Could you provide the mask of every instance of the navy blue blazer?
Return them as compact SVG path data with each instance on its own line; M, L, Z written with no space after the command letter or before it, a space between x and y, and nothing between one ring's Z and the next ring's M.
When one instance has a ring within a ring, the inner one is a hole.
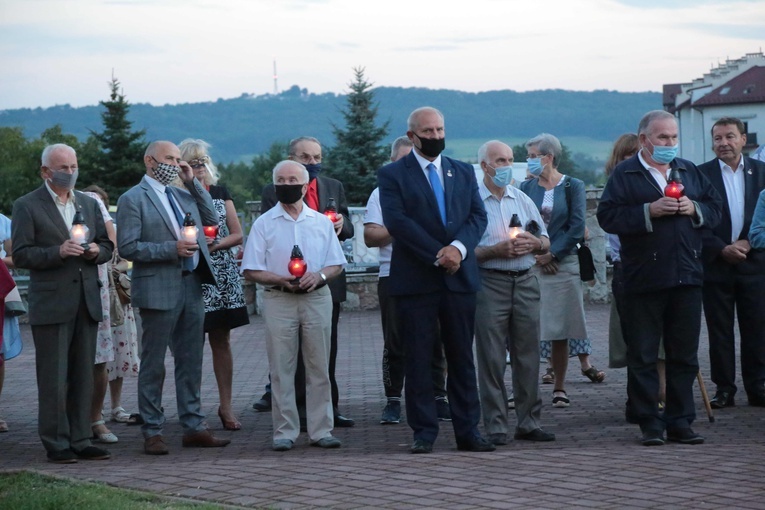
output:
M391 295L407 295L440 292L445 290L464 293L476 292L481 286L474 251L487 225L487 216L479 195L475 173L471 165L442 156L441 161L443 171L447 224L443 225L433 191L414 154L410 154L379 169L378 174L381 208L385 225L394 239L394 244L389 281ZM455 240L462 242L467 250L467 255L455 275L449 275L440 267L434 265L438 251Z
M765 274L765 250L752 250L747 256L747 260L738 264L730 264L720 257L720 253L725 246L731 244L731 220L727 194L725 189L718 157L706 163L702 164L698 168L709 180L722 198L722 214L720 223L713 229L704 231L703 244L704 280L715 282L727 281L735 274ZM765 163L748 157L744 157L745 202L743 227L738 239L747 240L754 211L761 190L765 189Z

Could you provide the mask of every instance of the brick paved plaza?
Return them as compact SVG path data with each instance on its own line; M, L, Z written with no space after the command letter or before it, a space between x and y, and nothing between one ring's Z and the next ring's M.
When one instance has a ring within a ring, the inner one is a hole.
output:
M589 305L587 315L594 351L591 362L608 373L604 384L593 384L580 375L577 360L570 361L567 389L573 405L566 410L551 407L551 385L542 385L545 406L542 417L545 428L558 435L555 443L512 442L492 453L457 452L450 424L445 425L431 455L411 455L408 450L413 436L406 424L380 426L379 419L384 402L380 364L382 344L379 316L377 311L344 312L341 317L337 377L341 390L342 413L357 420L355 428L334 430L344 445L339 451L310 448L303 434L293 450L285 453L271 452L271 414L255 413L250 406L261 395L268 373L262 318L253 316L251 326L233 331L232 344L235 358L234 405L244 429L237 432L223 431L217 416L217 394L209 350L206 346L202 395L210 426L219 436L232 438L232 444L222 449L182 449L181 430L177 420L171 359L168 355L164 404L168 420L165 433L171 454L155 458L143 454L140 428L117 424L110 425L121 441L110 448L114 456L108 461L58 465L48 463L36 432L37 399L33 347L28 326L24 326L25 351L7 364L5 388L0 403L0 413L12 430L0 436L0 471L25 469L83 480L101 481L111 485L238 507L275 508L443 508L447 509L488 508L765 508L765 409L747 406L743 389L737 396L737 407L716 412L715 424L708 421L697 389L697 419L693 428L708 439L703 446L668 445L648 448L639 445L639 428L623 422L626 370L607 370L607 305ZM136 410L136 379L126 380L123 405L130 413ZM715 392L709 377L705 326L699 354L708 391Z

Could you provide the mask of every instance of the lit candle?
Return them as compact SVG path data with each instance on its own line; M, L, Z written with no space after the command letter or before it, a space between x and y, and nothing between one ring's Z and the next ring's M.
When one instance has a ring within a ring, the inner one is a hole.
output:
M517 214L513 214L511 220L509 227L509 235L510 239L515 239L520 233L525 232L520 221Z
M215 239L217 236L218 231L219 227L216 225L214 226L203 226L203 230L206 237L211 239Z
M187 212L181 230L181 236L183 240L191 242L197 242L198 229L193 218L191 217L191 213Z
M295 277L294 283L298 283L300 279L307 271L307 264L304 259L302 252L298 245L294 245L291 254L288 266L288 270L291 275Z
M88 245L87 240L89 229L85 223L83 216L80 210L77 210L73 218L72 225L70 232L70 236L72 240L79 244L85 249Z
M334 224L337 220L338 215L337 212L336 203L334 198L330 197L327 205L323 212Z

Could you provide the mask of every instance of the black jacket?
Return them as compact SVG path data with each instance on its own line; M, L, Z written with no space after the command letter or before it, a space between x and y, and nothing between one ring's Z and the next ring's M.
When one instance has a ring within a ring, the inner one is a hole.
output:
M674 287L688 285L700 286L703 282L702 251L702 231L717 225L720 220L722 204L721 198L709 181L692 162L676 158L669 165L678 170L685 188L685 194L695 203L701 222L696 224L690 216L667 216L650 219L647 206L664 195L651 174L635 155L617 166L606 185L597 210L597 217L601 227L608 232L619 235L621 243L621 254L625 291L629 293L651 292Z

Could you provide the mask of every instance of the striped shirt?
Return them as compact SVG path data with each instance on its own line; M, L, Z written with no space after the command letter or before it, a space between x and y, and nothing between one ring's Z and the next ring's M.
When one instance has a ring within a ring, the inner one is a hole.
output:
M501 201L493 195L482 180L478 182L479 194L483 202L488 218L488 224L478 246L491 246L509 238L509 225L513 214L517 214L522 225L525 229L531 220L535 220L540 229L539 236L549 237L547 231L540 214L534 202L523 192L512 186L507 186ZM535 264L535 257L531 253L520 257L501 259L489 259L478 265L483 268L510 271L517 271L529 269Z

